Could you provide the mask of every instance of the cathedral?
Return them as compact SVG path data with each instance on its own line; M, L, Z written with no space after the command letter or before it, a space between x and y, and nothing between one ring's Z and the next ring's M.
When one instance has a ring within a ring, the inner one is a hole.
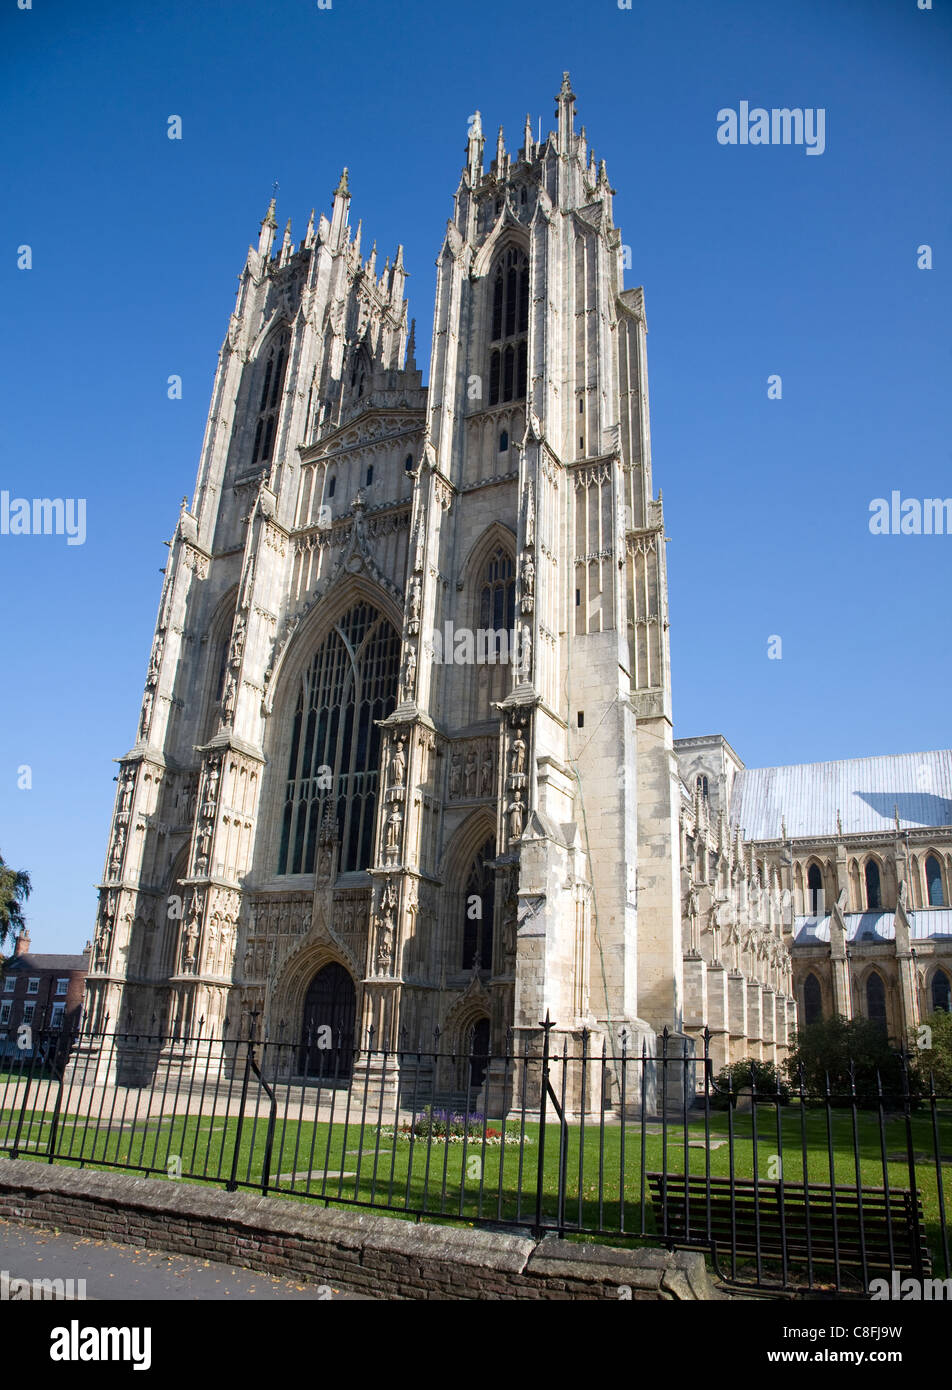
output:
M292 1044L301 1074L317 1069L312 1039L325 1026L342 1045L469 1052L480 1080L490 1057L554 1021L556 1045L655 1050L661 1030L688 1056L709 1027L714 1061L785 1056L796 1022L794 963L797 950L848 953L849 919L864 885L835 826L819 847L817 826L742 820L761 793L724 738L673 740L664 518L652 481L643 290L623 287L628 251L613 220L610 178L575 122L575 96L564 74L551 133L508 152L501 129L487 168L480 114L471 117L462 172L438 257L429 385L416 367L402 247L382 265L351 217L346 168L329 208L295 245L289 223L279 241L273 200L244 266L217 368L193 501L184 500L170 545L134 746L122 757L87 987L86 1028L217 1039L260 1036ZM846 988L828 961L812 975L827 1010ZM829 910L810 914L817 870ZM911 861L899 821L887 838Z

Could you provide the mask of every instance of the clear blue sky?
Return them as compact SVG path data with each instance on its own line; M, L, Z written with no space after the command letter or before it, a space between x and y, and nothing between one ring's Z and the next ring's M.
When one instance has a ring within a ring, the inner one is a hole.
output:
M461 167L468 114L480 108L490 145L500 122L517 148L527 110L548 132L563 68L570 69L580 119L617 192L614 211L647 301L655 485L663 488L667 523L676 736L723 731L750 766L949 746L948 616L952 537L869 535L869 500L895 490L915 498L952 494L949 152L952 148L952 5L920 12L915 0L634 1L629 12L606 0L445 4L238 0L37 0L27 12L4 0L0 31L4 187L1 487L16 495L87 498L88 540L0 536L5 662L0 729L0 852L34 877L29 912L35 949L80 949L92 928L113 800L115 763L133 742L164 563L181 496L192 492L212 378L243 260L277 179L279 227L290 215L299 240L311 206L327 209L342 165L351 168L352 213L383 256L404 242L411 308L426 364L437 255ZM718 145L716 113L745 99L753 105L826 109L826 150ZM919 245L933 246L934 270L916 269ZM167 376L182 375L183 399L167 400ZM767 400L767 377L782 375L783 400ZM18 245L33 247L33 270L17 269ZM166 138L169 115L182 116L183 140ZM32 790L17 789L17 767L32 767ZM782 637L782 661L767 659L769 636Z

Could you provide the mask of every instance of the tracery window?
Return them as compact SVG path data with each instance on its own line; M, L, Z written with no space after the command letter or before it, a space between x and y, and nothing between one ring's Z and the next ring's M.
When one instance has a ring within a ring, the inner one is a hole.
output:
M485 566L480 587L479 608L479 626L484 629L503 630L511 634L515 620L515 583L513 558L499 545Z
M935 855L928 855L925 867L926 873L927 895L929 906L936 907L944 906L944 897L940 862Z
M501 255L491 276L491 317L489 377L489 405L525 398L527 381L527 349L529 290L529 264L527 254L512 246Z
M932 1004L933 1011L943 1010L947 1013L952 1012L952 983L948 974L943 969L937 969L933 977L931 986Z
M369 604L362 602L353 607L323 640L301 680L293 722L277 874L313 873L320 826L326 810L336 817L341 844L340 872L365 869L371 864L380 761L380 730L376 722L386 718L396 705L401 640L392 625Z
M866 905L868 910L880 910L882 906L881 885L879 866L875 860L869 859L865 866Z
M252 463L270 461L272 456L277 420L287 364L290 339L290 332L284 331L273 338L264 358L264 370L252 455Z

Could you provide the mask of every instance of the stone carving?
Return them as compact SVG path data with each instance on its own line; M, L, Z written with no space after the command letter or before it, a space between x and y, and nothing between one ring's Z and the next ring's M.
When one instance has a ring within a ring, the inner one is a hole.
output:
M398 787L403 787L406 768L406 758L404 752L404 743L402 737L396 736L394 750L391 762L391 786Z
M422 587L420 579L415 576L411 581L409 588L409 595L408 609L409 615L408 630L411 635L416 635L419 631L422 600Z
M116 826L109 862L109 874L112 879L120 877L126 836L126 828L120 824Z
M525 809L518 793L514 800L507 808L507 813L509 817L510 839L514 841L520 839L523 833Z
M483 737L473 740L468 740L454 747L450 760L449 771L448 794L450 800L489 798L495 794L496 776L496 742L494 738Z
M522 589L521 612L526 613L532 613L534 605L534 590L535 568L531 553L526 552L522 564Z
M403 695L406 700L412 700L415 689L415 681L417 662L417 655L414 645L408 644L406 650L403 681Z

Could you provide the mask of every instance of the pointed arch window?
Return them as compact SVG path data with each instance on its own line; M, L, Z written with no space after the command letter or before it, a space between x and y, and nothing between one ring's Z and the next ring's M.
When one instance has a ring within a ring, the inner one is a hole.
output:
M815 974L811 972L806 977L803 994L804 1002L804 1024L809 1025L819 1021L822 1017L822 995L820 983Z
M884 1034L887 1030L886 995L883 979L877 972L873 971L868 977L866 989L867 1015L870 1021L877 1025Z
M261 393L258 402L258 410L252 455L252 463L271 461L272 456L282 391L286 373L291 333L284 331L274 337L264 353Z
M818 865L814 863L809 866L807 879L808 897L808 913L812 916L819 916L822 910L823 900L823 891L822 874Z
M696 789L701 795L704 800L708 802L709 796L709 780L707 776L703 774L699 774L696 779Z
M529 299L529 263L526 253L514 246L501 253L490 276L491 296L491 318L489 376L489 405L525 398L527 383L527 346Z
M471 862L465 886L463 909L464 913L461 970L471 970L477 962L481 969L490 969L492 965L493 947L493 929L495 898L495 872L490 866L495 857L495 843L491 836L483 843Z
M515 623L515 591L514 560L503 547L498 546L484 568L480 589L479 606L479 624L481 628L512 633Z
M928 905L934 907L944 907L944 897L941 868L938 858L931 854L927 857L925 867Z
M866 906L868 910L880 910L882 906L881 883L879 864L873 859L869 859L865 866Z
M366 869L371 864L380 761L380 731L376 721L387 718L396 705L401 640L392 625L366 602L353 607L323 640L302 679L293 721L277 874L314 873L319 827L326 812L336 818L341 845L340 872Z
M932 980L931 989L932 1010L937 1011L941 1010L952 1014L952 981L947 973L940 968L936 970Z

